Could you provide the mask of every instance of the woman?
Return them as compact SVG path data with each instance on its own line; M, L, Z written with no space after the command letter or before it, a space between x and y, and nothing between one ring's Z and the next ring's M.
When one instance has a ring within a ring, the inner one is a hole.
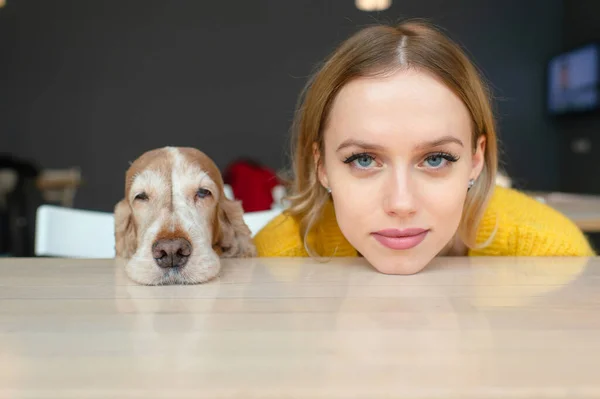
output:
M457 45L429 24L408 21L395 27L376 26L363 29L344 42L330 57L309 83L301 99L294 124L293 155L294 178L289 210L270 222L256 237L255 242L260 256L363 256L380 272L391 274L412 274L420 271L437 255L554 256L593 256L594 252L582 232L563 215L521 193L494 185L497 168L497 141L489 94L476 69Z

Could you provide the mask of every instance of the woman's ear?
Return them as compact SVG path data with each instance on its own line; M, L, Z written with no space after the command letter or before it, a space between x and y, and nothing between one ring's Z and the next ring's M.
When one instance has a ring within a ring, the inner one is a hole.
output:
M486 137L482 134L477 140L475 150L472 156L472 170L470 175L470 179L475 180L478 178L482 171L485 164Z
M240 202L231 200L224 197L219 203L218 218L219 236L216 245L222 250L221 257L227 258L242 257L251 257L256 256L256 250L253 243L250 230L243 220L243 209Z
M314 164L318 179L321 185L326 188L330 188L324 166L321 152L317 143L313 143L313 158Z
M137 251L137 236L135 226L133 221L131 208L127 201L123 199L115 206L114 214L115 226L115 249L117 257L130 258Z

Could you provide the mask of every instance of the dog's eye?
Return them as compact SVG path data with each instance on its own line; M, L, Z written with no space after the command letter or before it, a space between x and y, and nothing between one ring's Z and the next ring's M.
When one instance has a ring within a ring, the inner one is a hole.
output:
M148 195L144 192L137 194L134 199L134 200L143 201L147 201L149 199Z
M210 197L212 194L209 190L201 188L201 189L198 190L196 194L197 197L202 199L208 197Z

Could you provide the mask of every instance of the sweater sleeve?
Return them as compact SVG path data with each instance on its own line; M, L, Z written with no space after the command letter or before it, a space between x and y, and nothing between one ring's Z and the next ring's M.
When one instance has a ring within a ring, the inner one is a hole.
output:
M280 214L272 220L255 235L254 242L259 257L306 257L308 254L304 247L297 222L292 217L285 214Z

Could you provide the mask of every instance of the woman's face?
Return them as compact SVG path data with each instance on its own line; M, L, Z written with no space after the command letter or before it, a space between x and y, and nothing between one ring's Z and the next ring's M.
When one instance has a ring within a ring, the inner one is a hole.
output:
M473 152L471 120L468 110L458 97L442 83L427 73L414 70L404 70L385 77L355 79L342 88L334 101L324 135L324 158L316 149L315 156L319 164L319 179L324 186L331 189L338 224L347 240L379 271L390 274L411 274L422 270L454 237L459 225L470 179L476 179L483 166L485 139L479 139Z

